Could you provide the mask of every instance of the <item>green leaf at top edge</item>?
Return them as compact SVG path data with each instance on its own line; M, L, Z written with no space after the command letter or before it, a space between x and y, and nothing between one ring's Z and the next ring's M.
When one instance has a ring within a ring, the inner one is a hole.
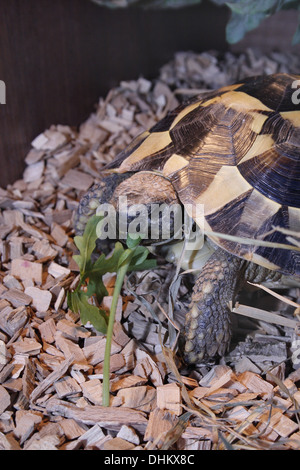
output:
M300 6L299 4L298 11L298 22L297 27L292 39L292 45L296 45L296 44L300 43Z

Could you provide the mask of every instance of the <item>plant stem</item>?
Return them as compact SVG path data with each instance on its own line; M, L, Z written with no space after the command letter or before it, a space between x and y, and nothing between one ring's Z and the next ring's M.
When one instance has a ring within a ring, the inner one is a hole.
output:
M130 263L132 256L133 250L130 257L129 255L124 263L118 270L117 274L116 283L114 289L110 311L109 320L107 329L107 333L105 351L103 371L103 391L102 406L109 406L110 397L109 393L110 379L110 357L111 345L115 316L117 305L118 300L124 280L126 273Z

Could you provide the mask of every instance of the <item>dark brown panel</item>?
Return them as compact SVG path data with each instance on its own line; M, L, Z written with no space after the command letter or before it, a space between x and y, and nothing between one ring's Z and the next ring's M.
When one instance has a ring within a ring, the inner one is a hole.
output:
M1 131L0 150L0 185L5 186L21 177L24 166L24 158L33 138L52 124L79 125L91 112L96 101L121 80L135 79L142 75L149 78L156 77L161 66L180 50L202 51L209 49L226 50L225 33L226 11L213 6L208 2L181 10L149 11L133 9L109 10L98 6L87 0L0 0L0 79L6 82L6 105L0 105L0 127Z

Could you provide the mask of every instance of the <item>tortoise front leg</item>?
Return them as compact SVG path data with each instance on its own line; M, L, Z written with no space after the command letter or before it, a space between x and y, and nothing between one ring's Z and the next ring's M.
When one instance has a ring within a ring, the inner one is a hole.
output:
M187 363L197 363L202 362L216 355L223 356L229 347L231 336L230 313L229 304L230 301L234 302L235 298L239 291L247 281L254 282L262 282L268 279L277 280L280 275L276 272L249 262L232 255L221 249L217 249L207 262L201 272L195 283L192 296L192 300L186 317L185 328L185 359Z
M218 354L223 356L229 346L231 335L229 302L233 300L236 292L244 280L245 261L233 256L221 249L217 249L204 266L194 285L191 303L189 307L189 311L186 316L185 327L185 359L187 363L198 363L214 356Z

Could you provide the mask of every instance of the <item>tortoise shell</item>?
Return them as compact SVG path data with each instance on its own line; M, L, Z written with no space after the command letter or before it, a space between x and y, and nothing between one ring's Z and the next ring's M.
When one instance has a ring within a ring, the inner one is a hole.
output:
M171 181L182 203L187 207L195 207L198 203L204 206L204 229L218 245L233 254L271 269L294 275L300 275L300 251L288 250L254 244L246 244L218 237L209 232L221 233L241 238L248 238L287 244L286 234L273 228L279 227L300 233L300 107L297 87L300 83L300 75L284 74L275 75L250 77L236 84L203 94L178 107L150 129L137 137L108 167L117 172L157 171ZM195 216L193 209L189 215Z

